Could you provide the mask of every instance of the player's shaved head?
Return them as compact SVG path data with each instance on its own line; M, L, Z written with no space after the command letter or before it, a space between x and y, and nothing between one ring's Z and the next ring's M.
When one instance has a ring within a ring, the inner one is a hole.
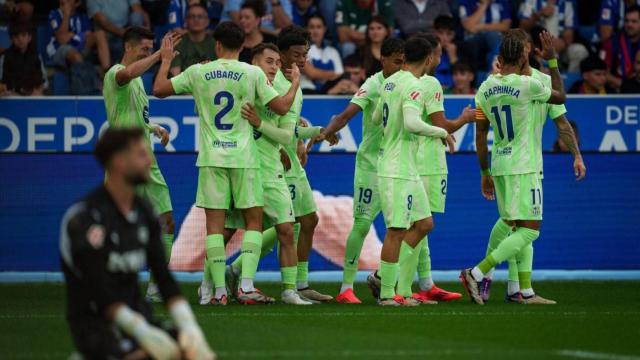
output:
M424 62L433 50L433 46L428 40L421 36L414 36L405 42L405 62L414 64L417 63Z
M221 44L224 48L228 50L237 51L241 48L245 38L245 34L243 30L236 24L230 21L226 21L219 24L214 31L213 36L217 43Z

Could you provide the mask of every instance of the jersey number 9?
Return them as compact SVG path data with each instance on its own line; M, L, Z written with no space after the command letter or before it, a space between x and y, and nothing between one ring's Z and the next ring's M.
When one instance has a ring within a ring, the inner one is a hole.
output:
M216 94L214 98L214 105L220 106L222 104L222 100L226 98L226 103L224 107L216 114L214 119L214 123L217 129L222 130L232 130L234 123L222 123L223 117L231 111L234 105L234 99L232 94L226 91L221 91Z

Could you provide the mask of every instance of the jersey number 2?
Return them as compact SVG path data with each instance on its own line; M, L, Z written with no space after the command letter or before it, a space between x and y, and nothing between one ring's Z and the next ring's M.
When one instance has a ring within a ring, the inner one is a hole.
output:
M503 113L504 111L506 123L507 137L508 143L514 139L514 134L512 114L510 105L502 105L501 109ZM499 109L496 105L490 109L495 118L500 139L505 139L504 134L502 126L502 122Z
M226 105L216 114L214 119L214 123L217 129L222 130L231 130L234 124L232 123L223 123L222 121L224 116L230 112L234 105L234 99L232 94L226 91L221 91L216 94L214 98L214 105L218 106L222 104L222 100L226 98Z

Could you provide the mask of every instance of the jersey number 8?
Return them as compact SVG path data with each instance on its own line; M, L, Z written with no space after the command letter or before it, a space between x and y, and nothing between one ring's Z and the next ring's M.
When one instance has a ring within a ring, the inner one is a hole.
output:
M214 105L220 106L222 104L222 100L226 98L226 103L224 107L216 114L214 119L214 123L217 129L222 130L232 130L234 123L222 123L223 117L231 111L234 105L234 99L232 94L226 91L221 91L216 94L214 98Z

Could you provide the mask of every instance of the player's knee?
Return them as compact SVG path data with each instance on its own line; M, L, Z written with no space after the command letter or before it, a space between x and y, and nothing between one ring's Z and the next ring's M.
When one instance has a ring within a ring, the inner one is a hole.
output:
M420 235L420 237L424 237L434 229L434 224L433 219L430 217L419 221L415 224L416 228L416 230Z
M236 229L225 228L223 232L224 243L226 246L231 239L235 233L236 231Z
M315 229L319 222L319 218L315 212L314 213L307 215L303 217L300 223L302 231L303 230L308 231L312 231Z
M278 229L277 233L278 237L278 241L280 242L281 247L293 247L294 245L294 233L293 226L285 226L287 227L282 227Z

